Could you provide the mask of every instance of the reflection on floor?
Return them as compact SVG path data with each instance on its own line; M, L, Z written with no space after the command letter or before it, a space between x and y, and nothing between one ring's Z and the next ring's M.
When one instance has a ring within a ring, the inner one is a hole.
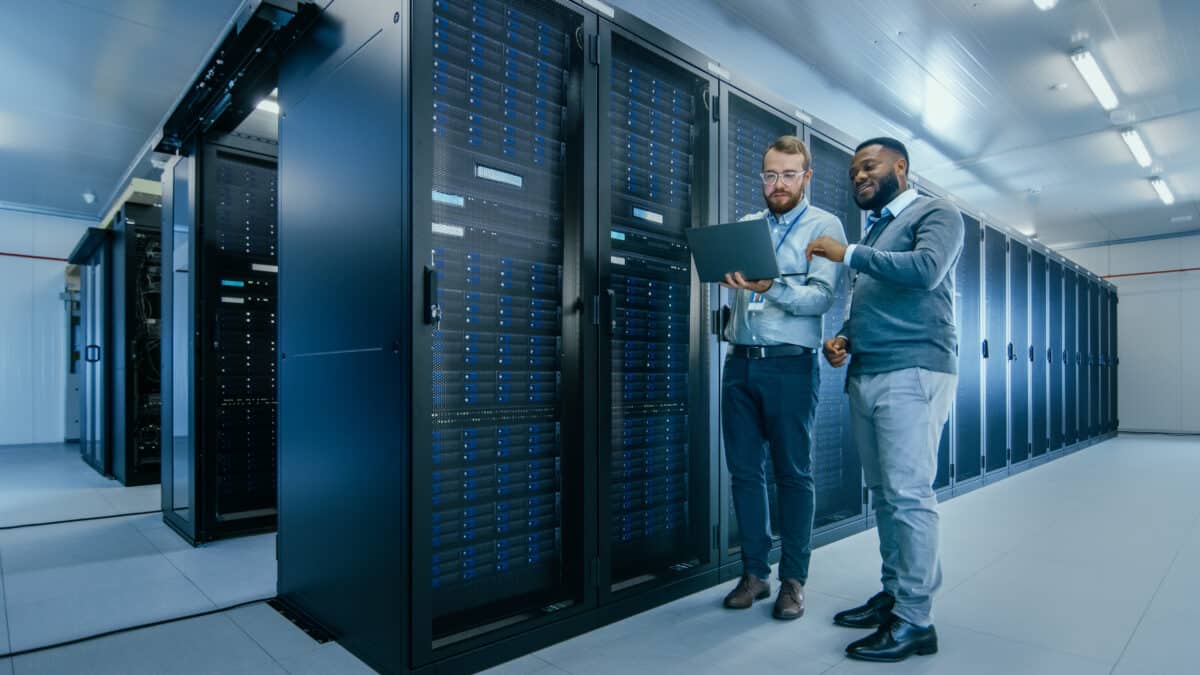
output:
M276 590L275 534L269 534L219 541L194 549L164 524L160 513L22 528L0 531L0 623L0 653L22 651L158 621L177 618L275 596Z
M888 665L848 661L842 656L845 644L865 633L831 625L833 612L864 600L878 585L877 538L872 530L815 550L804 619L786 624L770 619L770 601L738 613L718 606L729 585L710 589L487 671L490 675L636 673L830 673L945 674L950 675L1195 673L1187 648L1200 615L1200 502L1194 498L1200 479L1200 439L1121 437L945 503L941 509L945 583L936 603L941 653ZM0 660L2 675L87 672L132 675L159 673L263 673L364 674L372 671L335 643L318 645L262 603L230 611ZM127 558L100 564L80 550L71 559L95 577L106 565L132 564ZM7 549L0 543L0 559L8 568ZM25 550L23 565L31 565L34 550ZM29 631L12 625L14 638ZM11 577L5 577L7 593L14 593ZM120 547L114 544L106 557L112 559Z
M126 488L116 481L102 476L81 459L78 443L0 446L0 528L40 523L145 512L161 508L160 486L155 485Z

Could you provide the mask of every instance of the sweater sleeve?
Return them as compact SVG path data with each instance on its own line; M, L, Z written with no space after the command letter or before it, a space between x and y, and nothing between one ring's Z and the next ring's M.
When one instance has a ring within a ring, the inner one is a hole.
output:
M915 227L913 251L884 251L860 244L856 245L849 260L851 266L857 273L866 274L881 281L905 288L932 290L941 283L962 248L964 235L964 227L961 215L956 208L941 200L936 200L931 210L922 217Z
M815 256L809 263L808 272L803 281L790 277L779 278L764 294L765 298L778 305L787 313L798 316L819 316L825 313L832 305L838 284L844 272L840 265L822 257ZM846 239L842 225L836 218L828 218L816 232L816 236L828 236L844 243ZM797 252L802 257L804 252Z

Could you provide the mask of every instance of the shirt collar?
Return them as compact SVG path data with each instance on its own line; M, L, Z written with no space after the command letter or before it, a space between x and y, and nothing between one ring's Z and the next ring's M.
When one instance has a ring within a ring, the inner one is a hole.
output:
M881 216L885 211L895 218L899 216L902 211L910 205L918 198L919 194L915 189L910 188L897 195L881 212Z
M809 205L809 200L806 195L793 209L779 216L768 210L768 221L774 225L791 224Z

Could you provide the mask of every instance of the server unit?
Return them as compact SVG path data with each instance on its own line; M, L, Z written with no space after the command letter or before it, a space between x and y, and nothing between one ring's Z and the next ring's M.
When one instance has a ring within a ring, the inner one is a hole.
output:
M1008 404L1007 369L1008 357L1006 352L1008 307L1007 302L1007 239L999 232L985 225L982 229L983 250L982 263L984 336L981 353L983 360L984 382L984 409L983 426L985 439L983 449L985 475L1006 470L1008 463Z
M1080 440L1079 429L1079 397L1080 389L1078 376L1081 359L1078 348L1078 294L1079 290L1078 275L1074 268L1064 265L1063 306L1063 359L1065 367L1064 376L1064 445L1072 446Z
M276 341L277 329L276 172L274 119L261 112L233 133L206 136L172 161L163 174L162 242L169 272L162 277L164 327L161 371L169 393L162 408L162 493L164 521L192 543L274 528L276 509Z
M116 212L110 228L90 228L69 257L71 263L80 265L83 356L83 393L81 397L81 455L97 471L130 486L151 484L159 482L159 423L161 403L159 369L159 288L161 273L160 208L127 201Z
M1119 358L1117 321L1119 299L1115 288L1110 288L1107 299L1109 311L1108 316L1108 353L1107 360L1109 371L1107 379L1109 383L1107 406L1108 406L1108 433L1115 433L1119 427L1118 402L1118 375L1120 359Z
M1009 362L1009 414L1008 453L1010 466L1020 464L1030 458L1032 451L1030 436L1030 367L1035 355L1029 332L1033 305L1030 301L1029 287L1030 253L1026 246L1012 239L1008 244L1009 281L1007 358Z
M959 377L952 417L955 436L955 462L952 478L956 484L965 484L981 477L983 469L982 400L981 395L983 358L987 352L980 329L981 268L983 228L977 219L964 212L964 244L956 272L955 303L958 337Z
M1030 390L1031 456L1036 459L1044 457L1051 446L1050 407L1050 368L1052 357L1049 334L1048 279L1049 270L1045 253L1032 249L1029 254L1029 275L1030 367Z
M1049 412L1050 436L1049 451L1056 452L1061 450L1067 445L1066 434L1066 395L1065 395L1068 353L1066 347L1064 326L1065 308L1065 271L1061 261L1052 258L1048 263L1048 296L1047 294L1049 344L1047 350L1047 356L1049 380Z

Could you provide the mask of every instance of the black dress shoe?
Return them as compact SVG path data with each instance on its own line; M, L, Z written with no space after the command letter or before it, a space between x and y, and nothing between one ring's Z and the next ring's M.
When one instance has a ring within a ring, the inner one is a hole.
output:
M888 618L895 603L894 596L884 591L873 596L863 605L837 613L834 618L834 623L841 626L852 628L874 628L879 626Z
M893 615L872 634L847 646L846 651L848 657L859 660L881 662L896 662L904 660L913 654L924 655L936 654L938 650L936 629L932 625L922 628Z

